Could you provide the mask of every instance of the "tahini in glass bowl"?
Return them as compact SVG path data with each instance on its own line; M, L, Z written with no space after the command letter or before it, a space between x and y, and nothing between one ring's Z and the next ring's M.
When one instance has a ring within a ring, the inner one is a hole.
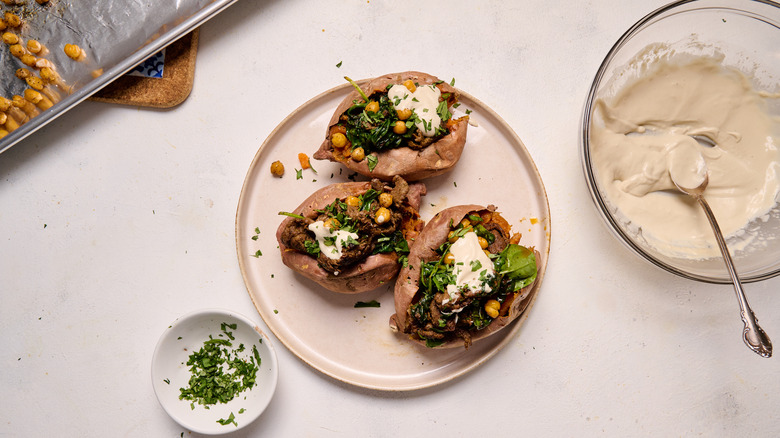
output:
M731 0L685 0L671 3L648 14L624 33L611 49L597 71L586 101L581 122L581 160L590 194L601 216L613 234L632 251L654 265L683 277L710 283L732 283L721 257L698 259L676 257L660 251L647 243L640 232L615 209L600 185L591 147L592 123L598 123L595 106L598 100L611 98L646 67L636 63L636 56L649 45L660 43L669 50L694 56L711 56L714 50L723 55L722 64L742 71L753 83L755 89L780 93L780 4L769 1ZM751 222L748 226L750 232L756 235L756 244L749 244L742 250L732 250L735 265L743 282L752 282L774 277L780 273L780 208L776 203L774 208L762 218ZM774 99L769 108L770 114L780 118L780 99Z

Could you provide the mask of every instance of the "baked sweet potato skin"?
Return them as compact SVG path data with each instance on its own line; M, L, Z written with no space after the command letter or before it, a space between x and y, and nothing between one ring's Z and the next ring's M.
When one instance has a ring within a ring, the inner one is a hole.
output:
M435 251L447 241L451 222L456 224L470 213L486 210L494 211L495 207L470 204L451 207L441 211L430 220L417 237L410 249L407 266L400 271L394 289L395 312L390 318L390 328L394 331L409 333L411 326L409 311L411 305L415 302L419 289L420 267L423 263L438 259L440 255ZM484 338L502 329L522 314L523 310L527 307L529 295L535 282L517 292L509 305L509 309L496 318L484 329L470 333L471 342ZM443 348L462 347L465 342L461 339L452 339L434 348ZM503 228L509 226L505 219L496 213L494 218ZM411 340L425 346L425 341L417 339L410 335ZM534 251L537 261L541 255Z
M388 181L396 175L403 177L406 181L417 181L444 173L452 169L459 160L466 142L468 123L468 116L452 120L449 127L450 133L429 146L419 150L403 147L377 152L377 165L370 171L367 160L356 161L333 152L334 148L330 140L331 129L339 123L341 115L350 108L355 100L362 101L360 94L355 89L340 103L330 121L326 133L326 137L320 147L312 156L316 159L325 159L340 163L359 174ZM409 79L421 85L428 85L437 83L442 93L450 93L457 97L460 93L448 83L440 82L437 77L417 71L409 71L381 76L370 80L360 88L370 97L373 93L386 91L388 85L399 84Z
M316 259L306 254L288 248L284 243L281 237L284 230L294 218L286 217L278 227L276 235L283 263L291 269L314 281L323 287L334 292L348 294L353 294L372 290L393 279L400 269L396 254L375 254L368 257L362 262L342 271L338 275L334 275L321 268L318 264ZM358 196L364 193L371 187L370 182L352 182L332 184L315 192L300 204L292 213L306 217L314 218L318 215L317 210L323 209L337 199L343 199L350 195ZM419 209L421 198L426 192L426 186L421 183L409 184L409 191L407 198L409 205L415 210ZM411 235L406 235L407 239L414 237L419 230L410 230Z

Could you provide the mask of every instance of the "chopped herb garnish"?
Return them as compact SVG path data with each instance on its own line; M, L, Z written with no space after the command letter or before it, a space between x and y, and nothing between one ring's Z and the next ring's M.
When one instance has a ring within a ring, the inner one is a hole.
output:
M166 384L170 384L170 379L167 378L163 380Z
M262 256L262 254L261 250L257 250L254 254L252 254L253 257L258 258L261 256Z
M452 78L451 82L450 83L451 86L454 86L455 84L455 78Z
M353 80L346 76L343 78L348 81L358 92L367 104L369 100L368 96L365 93Z
M251 238L252 240L257 241L259 237L258 235L253 235Z
M357 308L375 307L376 308L380 307L380 303L376 300L372 300L368 302L359 301L355 303L354 307Z
M285 212L279 212L278 215L281 215L290 217L303 220L307 220L306 219L304 216L296 214Z
M339 61L336 65L337 68L340 68L342 65L342 61Z
M256 384L256 377L259 366L252 357L246 358L237 355L245 350L242 343L236 349L229 340L209 337L201 348L190 355L187 362L191 375L187 388L180 388L179 400L191 400L191 410L196 403L203 405L207 408L217 403L227 403L246 390L253 388ZM226 329L237 330L237 324L221 323L222 333L233 340L233 334ZM223 424L231 423L235 417L231 415Z
M245 409L244 408L240 408L238 412L239 414L243 414L245 411Z
M233 424L237 427L238 425L235 420L235 415L231 412L228 418L226 419L220 419L215 421L219 423L219 424L224 425Z
M370 172L372 172L378 163L378 159L377 155L373 154L369 154L371 155L366 156L367 163L369 171Z
M296 175L296 180L299 180L303 178L302 174L302 170L304 169L295 169Z

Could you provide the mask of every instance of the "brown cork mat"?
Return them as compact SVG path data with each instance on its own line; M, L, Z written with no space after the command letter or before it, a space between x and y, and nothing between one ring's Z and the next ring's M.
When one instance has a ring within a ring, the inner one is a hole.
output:
M172 43L165 50L165 58L162 78L153 78L124 75L118 78L89 98L94 101L127 105L160 108L170 108L183 102L189 95L192 89L196 56L198 43L199 29L196 29Z

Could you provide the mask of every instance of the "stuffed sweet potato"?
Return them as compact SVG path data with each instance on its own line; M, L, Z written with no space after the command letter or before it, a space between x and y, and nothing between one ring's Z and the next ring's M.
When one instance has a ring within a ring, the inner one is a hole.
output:
M455 88L428 74L411 71L386 75L372 79L348 95L337 108L329 123L324 141L312 157L341 163L359 174L388 181L397 175L408 181L416 181L443 173L451 169L458 161L465 145L468 123L468 115L454 119L450 110L458 103L459 93Z
M429 347L452 347L464 344L466 348L473 342L498 331L520 315L526 306L526 300L537 277L536 252L517 244L520 235L511 235L508 222L496 212L495 206L463 205L444 209L428 223L412 245L407 266L401 270L395 286L395 312L390 319L391 329L407 334L413 340Z
M409 184L399 177L395 177L391 186L375 178L369 182L353 182L333 184L315 192L291 213L279 213L287 216L280 225L276 234L283 263L287 266L332 291L342 293L357 293L374 289L393 279L405 262L409 249L407 239L412 239L418 234L424 224L418 213L420 197L426 193L426 187L421 183Z

